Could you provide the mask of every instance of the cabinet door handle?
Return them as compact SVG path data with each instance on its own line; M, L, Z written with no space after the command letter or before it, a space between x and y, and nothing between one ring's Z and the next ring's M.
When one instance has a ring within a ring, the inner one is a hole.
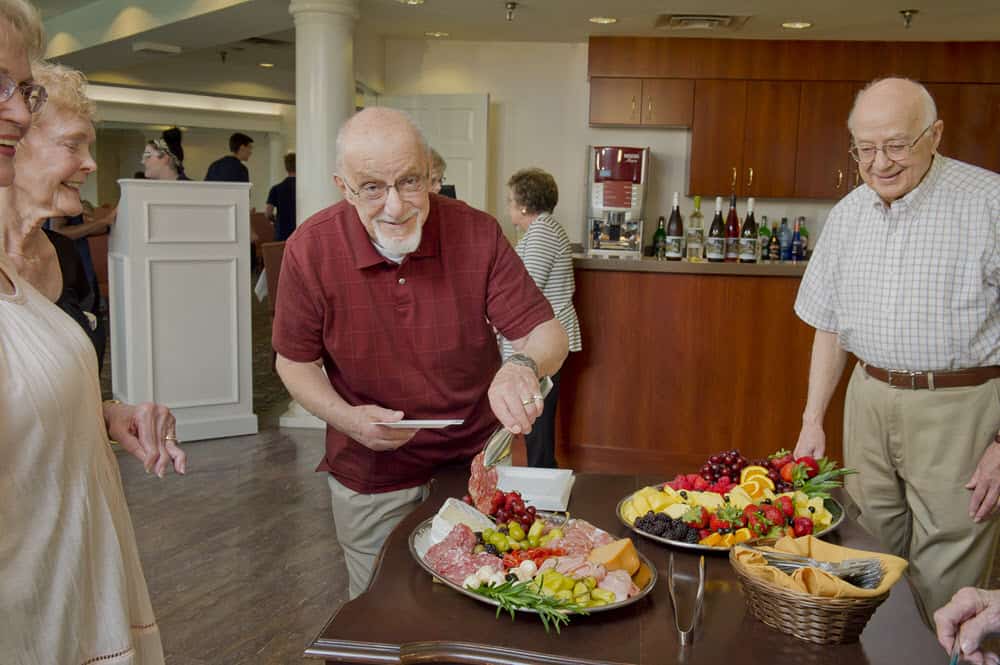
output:
M752 167L751 166L748 170L748 178L747 187L748 193L749 195L749 191L750 187L752 187L754 175L754 171Z
M732 167L731 189L735 192L737 181L737 167Z
M649 119L652 119L653 111L652 99L648 100L647 110L649 116Z
M631 99L631 115L634 115L636 111L636 97L633 95Z
M837 177L836 190L840 190L841 187L843 183L843 171L839 169L838 169L837 173Z

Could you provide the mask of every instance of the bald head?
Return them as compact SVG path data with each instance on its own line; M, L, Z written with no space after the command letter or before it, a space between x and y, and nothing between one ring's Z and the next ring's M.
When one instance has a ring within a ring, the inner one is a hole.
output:
M429 145L422 133L409 116L405 112L385 107L371 107L362 110L351 117L341 126L336 139L336 167L339 172L344 172L347 162L364 151L364 147L377 143L397 144L408 148L414 145L420 153L429 157L430 151Z
M874 114L896 114L898 119L914 122L922 127L928 126L937 119L936 105L931 95L923 85L909 79L901 78L886 78L874 80L858 93L848 119L848 128L853 133L856 125L855 120L860 113L866 116Z

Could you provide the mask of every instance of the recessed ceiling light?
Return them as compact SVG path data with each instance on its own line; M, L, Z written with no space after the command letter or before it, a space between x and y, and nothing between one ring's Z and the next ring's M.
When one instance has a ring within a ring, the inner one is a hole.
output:
M596 16L594 17L590 17L589 21L596 24L600 24L604 25L609 24L613 24L617 22L617 18L609 17Z
M258 63L258 66L262 68L273 68L276 66L272 63L266 62L262 62Z
M425 0L396 0L401 4L415 6L424 4Z
M812 27L812 23L805 21L788 21L781 24L783 28L788 29L792 29L796 30L805 29Z
M441 38L448 37L450 33L438 31L429 31L424 33L427 37L437 38Z

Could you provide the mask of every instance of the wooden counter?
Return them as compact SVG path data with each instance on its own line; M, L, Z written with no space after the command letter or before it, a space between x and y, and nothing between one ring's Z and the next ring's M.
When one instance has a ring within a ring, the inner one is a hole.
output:
M557 421L557 454L562 465L580 470L639 472L697 471L711 453L737 447L748 457L759 456L783 447L794 448L807 393L809 363L814 330L799 320L793 310L803 265L690 264L677 262L577 259L575 303L581 326L583 351L570 354L563 369ZM828 453L842 461L841 445L843 405L849 366L832 400L826 419Z

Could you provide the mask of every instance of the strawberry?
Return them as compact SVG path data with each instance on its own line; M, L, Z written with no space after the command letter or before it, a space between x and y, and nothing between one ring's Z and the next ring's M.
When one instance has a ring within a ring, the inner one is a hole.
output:
M703 529L707 527L709 522L709 514L707 510L704 506L692 506L685 514L681 520L690 526L699 529Z
M696 475L692 484L692 489L695 491L705 491L709 486L709 482L699 475Z
M730 486L732 483L732 481L728 475L724 475L717 479L717 484L724 486Z
M793 461L789 461L780 468L780 476L785 482L792 483L794 479L794 474L795 468L799 465Z
M765 504L762 508L762 512L765 519L772 525L783 525L785 522L785 518L783 512L778 508L773 505Z
M729 529L734 530L743 527L745 522L742 512L736 506L730 505L726 505L720 508L712 518L717 524L717 528L710 525L713 530Z
M708 529L713 532L718 532L731 527L728 522L719 518L718 514L712 514L709 520Z
M795 460L797 463L806 467L806 477L811 478L815 476L819 473L820 469L819 465L815 458L808 456L803 456Z
M699 532L699 540L702 540L710 535L711 535L712 531L708 529L700 529Z
M811 518L807 517L796 517L793 522L793 526L794 536L797 537L812 534L814 526Z
M743 515L745 519L749 519L751 515L762 514L762 509L760 505L754 504L748 504L743 511Z
M776 497L776 505L780 508L786 519L794 517L795 513L795 507L791 497L785 496Z
M784 449L781 449L767 458L771 467L776 470L780 470L785 464L794 460L792 453Z
M747 517L747 525L753 535L758 537L768 532L771 526L764 517L762 513L754 513Z

